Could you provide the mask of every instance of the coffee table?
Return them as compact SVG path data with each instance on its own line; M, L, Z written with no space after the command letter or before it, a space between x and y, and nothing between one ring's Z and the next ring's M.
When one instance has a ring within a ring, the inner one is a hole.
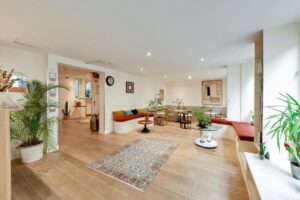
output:
M144 125L144 128L140 131L143 133L149 133L150 131L147 127L148 124L152 124L154 122L150 120L141 120L139 121L138 122L138 123Z
M219 128L215 127L207 127L209 128L199 129L200 130L200 134L201 136L195 140L195 144L201 147L206 148L215 148L219 145L218 144L215 140L213 140L211 136L212 132L219 130ZM207 134L207 137L203 136L206 134Z

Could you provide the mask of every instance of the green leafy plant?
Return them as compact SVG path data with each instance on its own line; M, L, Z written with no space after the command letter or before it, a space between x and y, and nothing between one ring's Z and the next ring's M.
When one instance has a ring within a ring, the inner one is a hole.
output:
M268 134L272 135L272 138L276 137L277 145L280 152L281 142L282 138L284 138L284 145L286 149L293 157L293 159L298 166L300 166L300 103L294 98L290 95L286 93L285 95L280 93L280 97L278 99L285 105L279 106L270 106L269 108L273 110L276 114L272 115L266 119L269 120L265 127L271 126Z
M91 90L90 89L86 89L85 92L85 97L87 98L91 98Z
M33 80L28 83L27 87L27 91L22 93L23 99L19 101L21 101L21 109L17 111L12 113L11 118L11 137L18 140L22 142L21 146L24 147L35 145L44 142L45 149L52 150L56 150L56 144L52 136L53 130L53 126L57 121L57 117L47 117L47 111L50 109L54 109L58 108L58 103L54 102L49 102L47 99L47 93L51 90L58 88L63 88L68 89L61 85L51 84L44 84L37 80Z
M211 125L211 121L209 116L206 114L205 113L203 108L201 107L202 108L198 108L193 112L193 116L197 119L199 124L198 123L199 127L204 128L206 128Z
M147 107L147 111L150 112L154 113L158 111L162 110L163 106L163 103L161 99L159 94L155 94L153 98L153 99L150 100Z
M4 92L8 90L10 88L11 88L14 83L20 79L17 78L12 78L12 75L14 71L14 69L13 69L9 72L1 69L1 65L0 68L0 92Z
M174 103L176 105L177 109L180 109L185 106L184 105L183 99L178 98L174 101L171 102Z

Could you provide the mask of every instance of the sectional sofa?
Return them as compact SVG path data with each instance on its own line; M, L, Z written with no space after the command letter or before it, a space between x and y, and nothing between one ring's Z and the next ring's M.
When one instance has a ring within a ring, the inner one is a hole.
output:
M120 134L127 133L136 129L139 128L143 127L143 125L141 125L137 122L140 120L142 120L146 118L148 114L149 120L155 121L154 120L154 114L150 113L148 113L143 109L134 109L132 110L128 110L126 111L122 110L114 111L113 114L113 119L114 133ZM153 126L153 124L151 124L147 126Z

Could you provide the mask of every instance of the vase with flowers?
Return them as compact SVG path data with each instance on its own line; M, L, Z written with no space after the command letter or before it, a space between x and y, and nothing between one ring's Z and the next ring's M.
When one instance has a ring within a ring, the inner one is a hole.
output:
M14 105L16 104L15 101L11 98L9 92L8 94L8 90L12 87L15 82L19 80L18 78L14 78L12 77L13 75L14 69L13 69L10 71L3 70L1 66L0 67L0 108L3 107Z

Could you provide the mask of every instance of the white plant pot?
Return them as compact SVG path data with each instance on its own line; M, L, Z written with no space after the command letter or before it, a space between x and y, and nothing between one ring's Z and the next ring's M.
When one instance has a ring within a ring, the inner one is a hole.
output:
M20 147L20 149L21 159L23 163L29 163L34 162L43 158L43 143L35 145L26 147Z

